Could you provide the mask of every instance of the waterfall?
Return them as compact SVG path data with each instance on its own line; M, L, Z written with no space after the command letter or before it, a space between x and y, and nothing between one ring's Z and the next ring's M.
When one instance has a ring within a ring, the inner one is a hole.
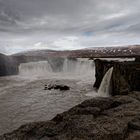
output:
M79 75L86 74L84 75L93 73L93 70L94 64L92 60L90 60L83 58L85 59L81 58L79 58L75 60L71 59L73 60L69 59L71 60L67 59L65 59L63 68L63 72L66 73L71 73Z
M41 61L39 62L34 62L24 63L20 64L19 69L19 75L21 75L26 76L24 75L29 76L40 76L41 75L42 76L52 72L52 69L50 65L47 61Z
M98 93L100 96L107 97L110 95L111 85L111 76L112 78L113 67L111 67L106 73L103 78L99 88Z
M74 59L70 58L63 58L51 59L51 58L45 61L34 62L24 63L20 64L19 69L19 75L26 76L43 76L47 77L58 76L64 78L62 77L74 78L74 79L78 78L85 80L90 78L91 79L92 75L94 79L94 64L93 60L90 60L83 58Z

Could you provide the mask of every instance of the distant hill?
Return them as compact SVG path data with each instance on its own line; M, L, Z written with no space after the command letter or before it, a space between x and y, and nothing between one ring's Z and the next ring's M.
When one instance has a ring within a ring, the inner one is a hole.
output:
M13 55L11 56L18 57L36 57L44 59L49 56L57 57L61 56L62 57L85 57L89 58L91 57L95 58L104 57L129 57L140 56L140 45L132 45L130 46L122 46L114 47L99 47L87 48L79 50L71 50L73 51L67 50L62 51L48 50L37 50L25 52L19 53Z

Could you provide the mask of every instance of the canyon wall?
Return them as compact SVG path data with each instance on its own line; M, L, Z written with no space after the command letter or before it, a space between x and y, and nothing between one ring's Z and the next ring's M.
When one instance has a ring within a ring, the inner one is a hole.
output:
M109 61L96 59L98 60L95 60L96 75L95 73L96 80L94 84L94 87L99 88L101 82L103 78L103 77L109 68L114 67L113 73L112 76L112 90L111 94L114 95L125 94L131 91L140 91L140 85L139 87L140 79L140 63L137 58L136 61L121 62L115 61Z

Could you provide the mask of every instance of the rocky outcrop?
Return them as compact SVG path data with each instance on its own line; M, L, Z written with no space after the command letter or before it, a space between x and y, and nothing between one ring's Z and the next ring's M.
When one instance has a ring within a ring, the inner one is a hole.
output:
M121 95L113 97L103 98L95 98L87 100L65 112L61 114L59 114L50 121L42 122L38 122L27 124L22 126L17 130L16 130L11 133L0 136L0 140L136 140L140 139L140 92L134 92L127 95Z
M103 78L103 77L107 71L107 70L113 66L112 82L112 95L125 94L131 91L140 91L140 85L139 87L140 79L140 62L136 61L128 62L118 62L101 60L97 59L96 61L95 59L96 76L95 74L96 80L94 87L99 88L101 82Z
M12 75L17 74L18 74L18 64L16 60L12 57L1 54L0 55L0 76Z
M108 61L97 59L95 61L94 59L95 65L95 76L96 80L94 84L94 87L99 88L100 85L103 78L105 74L109 69L110 68L114 65L114 61L109 61L111 62Z
M62 85L54 84L55 85L48 84L50 85L45 85L44 91L45 90L53 90L51 89L63 91L70 90L70 87L66 85Z

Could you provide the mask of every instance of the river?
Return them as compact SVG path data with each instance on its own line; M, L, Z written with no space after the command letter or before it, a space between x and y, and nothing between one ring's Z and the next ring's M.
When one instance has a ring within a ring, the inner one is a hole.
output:
M53 118L56 114L61 113L78 104L87 99L97 96L97 92L93 89L93 85L95 78L95 74L94 65L93 61L87 61L80 60L74 64L71 62L65 62L63 67L63 71L59 72L48 72L48 66L45 65L46 62L38 62L28 63L20 65L20 71L19 75L2 77L0 79L0 134L6 133L16 129L22 125L29 122L40 121L45 121ZM48 90L44 90L45 84L62 84L66 85L70 87L70 91Z

